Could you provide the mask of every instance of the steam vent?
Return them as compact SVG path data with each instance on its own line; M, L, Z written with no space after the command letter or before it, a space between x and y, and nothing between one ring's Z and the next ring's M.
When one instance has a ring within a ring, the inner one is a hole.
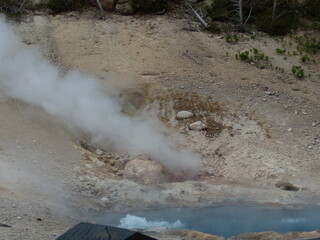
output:
M0 240L90 239L226 240L273 239L299 240L320 238L320 10L320 0L184 0L0 0Z

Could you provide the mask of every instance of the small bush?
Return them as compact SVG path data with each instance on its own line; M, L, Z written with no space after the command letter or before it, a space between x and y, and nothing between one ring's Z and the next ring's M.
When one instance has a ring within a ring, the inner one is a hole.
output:
M285 49L281 49L277 48L276 51L276 53L283 55L285 54L286 50Z
M294 75L298 78L303 78L304 76L304 69L300 66L293 65L292 68L292 70L291 70Z
M264 60L264 61L268 61L269 57L267 56L258 49L256 48L254 48L249 50L244 50L243 52L239 52L239 53L235 55L236 59L238 59L242 61L254 62L258 62Z
M320 52L320 41L318 41L314 38L311 39L307 39L304 41L300 39L298 41L297 50L301 52L303 52L301 51L311 54L316 54L319 50Z
M236 54L236 59L240 59L242 61L248 61L249 59L249 52L250 51L246 50L240 53Z
M307 55L305 55L301 57L301 61L304 63L311 60L310 59Z
M236 34L232 35L228 33L229 34L225 35L226 42L229 43L237 43L239 40L239 38Z

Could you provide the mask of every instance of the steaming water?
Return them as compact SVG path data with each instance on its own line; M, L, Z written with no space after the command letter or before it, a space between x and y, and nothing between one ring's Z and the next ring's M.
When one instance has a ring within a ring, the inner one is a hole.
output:
M87 135L93 143L106 149L125 151L140 151L149 154L151 158L162 163L166 167L170 169L185 170L192 172L201 168L201 160L198 155L187 149L180 149L176 143L168 140L162 133L157 131L153 126L161 123L156 119L145 119L141 117L130 117L122 113L121 105L112 95L102 91L105 87L95 77L74 71L67 72L63 77L57 68L44 58L38 49L32 46L25 46L0 14L0 94L23 101L33 106L42 108L54 118L60 120L74 135Z
M178 208L149 211L142 211L126 213L116 213L103 215L92 219L98 223L116 226L124 228L137 228L146 229L159 227L185 229L193 230L226 237L230 237L245 232L253 232L272 231L281 232L304 231L311 231L320 229L320 208L307 208L299 210L287 210L276 208L250 207L236 207L227 206L220 207L197 209Z

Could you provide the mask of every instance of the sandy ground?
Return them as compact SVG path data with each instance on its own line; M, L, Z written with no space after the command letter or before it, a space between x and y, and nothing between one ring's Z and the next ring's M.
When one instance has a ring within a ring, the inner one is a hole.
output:
M47 58L64 71L75 69L95 75L107 86L117 87L123 94L120 100L128 113L137 114L143 109L156 114L168 127L167 133L172 137L182 137L185 145L201 154L204 168L209 173L206 177L196 180L147 186L123 178L117 169L109 167L111 161L120 162L131 156L126 153L105 152L101 155L83 148L76 139L67 132L60 123L41 110L2 96L0 100L0 160L1 223L13 226L12 228L1 228L0 239L49 239L63 232L75 223L88 215L87 210L100 211L101 207L108 210L145 209L157 207L180 206L195 207L212 206L228 201L248 201L256 203L288 206L306 204L317 204L320 196L319 179L319 124L320 119L319 102L320 60L319 55L315 55L316 64L306 64L305 68L311 75L302 80L296 79L290 72L292 64L300 65L298 56L284 56L276 54L275 49L282 48L282 42L257 33L256 39L251 39L249 35L243 35L238 43L230 44L225 41L223 34L213 34L206 32L189 32L181 29L195 25L190 15L178 13L160 16L128 16L108 15L105 21L96 20L95 11L52 16L37 15L27 16L22 22L14 24L15 29L26 44L38 46ZM234 56L238 50L254 48L258 48L269 56L271 63L284 69L284 73L269 68L259 69L253 64L237 61ZM188 130L187 123L176 120L175 115L178 110L191 110L209 125L213 122L224 128L212 127L212 135ZM298 187L300 191L284 191L275 186L279 181L288 182ZM199 64L182 55L186 50L203 63ZM220 108L212 108L215 103Z

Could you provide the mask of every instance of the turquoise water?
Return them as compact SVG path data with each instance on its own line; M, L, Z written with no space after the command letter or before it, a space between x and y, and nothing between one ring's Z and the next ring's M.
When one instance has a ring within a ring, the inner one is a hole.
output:
M217 207L197 209L183 208L173 208L160 210L146 211L138 211L127 213L114 213L98 216L91 219L98 223L126 228L140 228L145 229L159 227L173 228L194 230L225 237L230 237L241 233L250 232L273 231L280 232L307 231L320 230L320 208L316 207L312 208L306 208L298 210L286 210L277 208L255 207L223 206L225 207Z

